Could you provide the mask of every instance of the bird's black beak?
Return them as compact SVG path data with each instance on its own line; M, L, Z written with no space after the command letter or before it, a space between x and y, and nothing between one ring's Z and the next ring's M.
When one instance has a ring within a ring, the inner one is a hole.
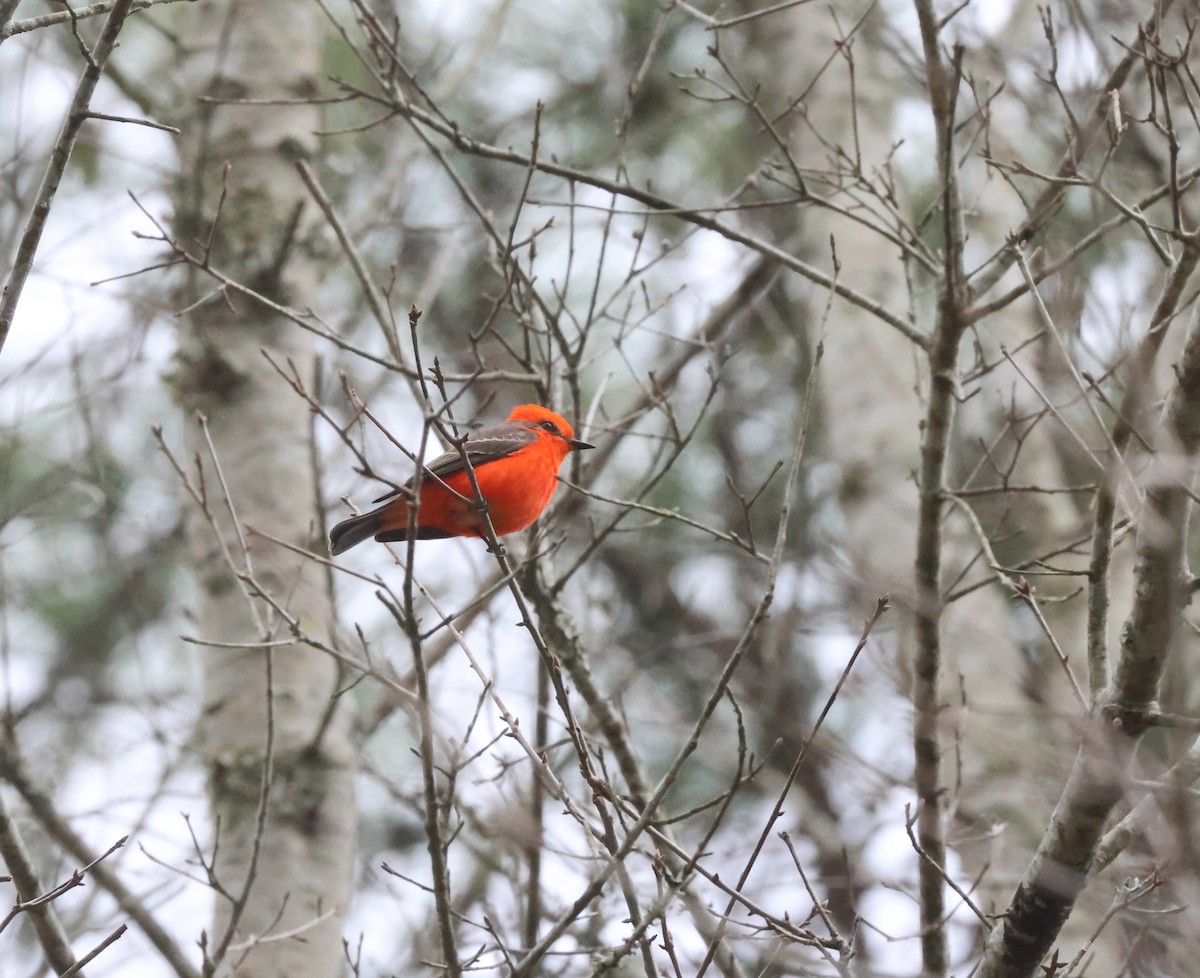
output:
M571 438L566 439L572 450L576 450L593 449L595 446L577 439Z

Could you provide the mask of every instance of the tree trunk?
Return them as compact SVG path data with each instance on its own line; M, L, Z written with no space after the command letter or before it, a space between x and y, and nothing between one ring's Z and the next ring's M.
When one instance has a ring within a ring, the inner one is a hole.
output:
M202 269L192 269L176 380L207 494L190 527L202 594L198 630L207 641L245 647L203 649L204 705L199 731L210 780L215 915L207 943L208 971L221 975L333 977L342 973L341 920L347 908L355 839L354 760L346 707L334 699L338 670L330 657L300 644L284 644L299 631L325 640L333 614L327 582L318 565L269 541L268 535L298 546L321 546L308 410L263 357L263 350L310 378L315 363L312 337L253 299L230 293L204 298L215 285ZM308 241L313 213L293 165L310 151L321 118L317 107L305 104L248 105L238 100L298 100L315 91L324 28L316 8L289 3L199 3L189 10L187 89L215 100L193 104L185 132L175 235L179 246L197 254L211 240L210 265L274 302L306 305L320 272Z

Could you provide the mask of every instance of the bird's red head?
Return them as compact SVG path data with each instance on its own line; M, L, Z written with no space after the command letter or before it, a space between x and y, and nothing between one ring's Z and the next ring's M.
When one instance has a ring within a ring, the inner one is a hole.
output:
M559 439L563 442L564 456L572 450L587 449L594 446L576 439L571 425L560 415L540 405L528 404L514 407L507 421L519 423L535 431L544 432L551 437Z

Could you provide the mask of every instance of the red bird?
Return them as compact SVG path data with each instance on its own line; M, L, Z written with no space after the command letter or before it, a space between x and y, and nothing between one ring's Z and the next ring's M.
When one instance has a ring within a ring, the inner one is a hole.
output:
M558 468L571 451L595 447L576 439L570 425L559 415L540 405L524 405L514 408L507 421L470 435L464 446L497 537L522 530L540 516L556 490ZM484 536L484 518L476 502L475 492L460 450L447 451L427 465L421 482L416 539L437 539L458 536ZM403 487L374 500L385 504L367 513L340 522L330 531L330 551L336 556L371 537L382 543L407 540L414 481L410 479Z

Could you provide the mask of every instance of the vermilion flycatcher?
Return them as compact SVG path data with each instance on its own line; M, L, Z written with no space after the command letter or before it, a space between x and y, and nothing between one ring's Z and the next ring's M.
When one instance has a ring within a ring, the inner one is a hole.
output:
M514 408L507 421L470 435L464 446L495 534L501 536L526 528L543 512L557 488L557 471L570 451L594 447L575 438L571 426L559 415L540 405L524 405ZM457 449L444 453L425 466L420 486L420 502L417 513L416 539L430 539L484 535L484 520L462 453ZM410 505L413 499L415 478L404 486L375 500L385 504L367 513L339 522L330 532L330 553L338 555L371 537L380 542L404 541L408 537Z

